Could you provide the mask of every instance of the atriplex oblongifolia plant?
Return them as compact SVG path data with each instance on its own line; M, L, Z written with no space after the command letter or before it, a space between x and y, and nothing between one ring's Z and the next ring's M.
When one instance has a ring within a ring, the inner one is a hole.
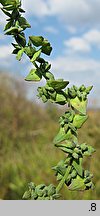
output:
M24 80L29 81L39 81L43 78L45 78L46 82L45 86L38 88L38 97L41 98L44 103L48 101L58 104L63 105L68 104L66 112L61 116L59 120L60 126L58 133L54 139L54 143L56 147L57 147L65 153L65 159L61 160L53 169L57 177L58 184L57 187L52 184L48 186L41 184L37 186L33 183L29 183L28 190L23 194L23 199L44 200L51 200L59 198L59 192L62 188L64 184L71 190L84 190L93 189L94 186L91 180L93 176L88 170L84 170L82 166L83 158L85 156L90 156L95 150L90 146L85 143L79 144L78 139L78 135L77 131L81 127L88 117L86 113L87 105L87 96L92 88L92 86L86 87L82 84L79 88L74 85L70 89L65 87L70 83L61 79L55 79L53 74L50 71L51 65L42 57L42 53L48 55L50 55L52 48L48 40L40 36L29 36L28 44L26 41L24 30L31 27L27 21L22 15L25 11L21 7L21 0L0 0L0 2L2 5L1 10L8 16L7 23L4 29L6 35L12 35L16 42L12 44L14 48L13 53L17 55L16 58L20 61L24 52L29 57L30 61L33 65L33 68Z

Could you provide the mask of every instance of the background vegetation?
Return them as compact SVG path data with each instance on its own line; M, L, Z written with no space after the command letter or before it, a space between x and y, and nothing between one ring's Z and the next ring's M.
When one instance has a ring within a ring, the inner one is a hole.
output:
M7 199L11 200L15 199L21 199L27 185L30 181L34 181L37 184L44 182L47 184L52 183L56 184L56 179L53 170L50 168L55 165L56 165L59 160L62 159L62 153L57 149L53 145L52 141L58 130L58 119L63 110L50 104L48 104L44 107L38 105L34 102L27 99L26 96L26 90L22 83L11 77L6 74L1 74L0 77L0 199ZM75 192L70 192L65 185L62 191L62 199L100 199L100 154L99 150L100 136L100 109L96 110L88 109L89 119L83 127L79 132L80 142L86 141L94 147L96 148L96 153L90 158L83 162L87 169L88 167L94 175L95 191Z

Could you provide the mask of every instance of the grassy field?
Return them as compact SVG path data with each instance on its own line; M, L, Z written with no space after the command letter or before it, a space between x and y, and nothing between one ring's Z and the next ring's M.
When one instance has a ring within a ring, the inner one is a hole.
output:
M23 194L27 187L27 182L33 181L37 184L44 183L48 184L52 182L52 183L57 184L55 175L51 168L53 166L57 164L59 160L64 158L64 154L54 147L52 141L57 132L59 127L58 120L59 117L66 107L65 106L63 111L49 104L44 108L28 100L25 95L25 90L20 83L13 79L8 77L2 77L0 78L0 199L6 199L13 200L21 199ZM79 132L79 136L80 142L86 142L94 147L95 147L96 151L92 157L84 160L84 166L87 170L89 168L94 175L95 190L91 191L79 192L70 192L65 185L62 191L62 199L100 199L100 154L99 150L100 140L100 110L94 110L90 109L92 110L88 110L89 118L87 122Z

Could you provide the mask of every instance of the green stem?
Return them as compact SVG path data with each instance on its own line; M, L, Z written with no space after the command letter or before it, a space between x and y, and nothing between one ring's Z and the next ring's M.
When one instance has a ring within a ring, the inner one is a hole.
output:
M67 169L65 174L60 182L56 188L56 193L60 193L59 192L62 188L65 182L65 181L67 178L70 172L71 168L71 167L70 165Z

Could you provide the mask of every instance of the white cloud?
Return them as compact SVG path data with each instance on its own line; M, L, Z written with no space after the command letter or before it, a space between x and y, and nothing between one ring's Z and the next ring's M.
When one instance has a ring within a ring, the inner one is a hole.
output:
M8 68L7 69L12 65L13 65L13 56L11 56L11 55L13 49L12 45L0 45L0 66L4 68Z
M91 48L88 42L82 38L76 37L70 39L66 41L65 40L65 44L69 50L67 51L74 52L88 52L92 49Z
M96 29L93 29L91 30L85 34L83 35L85 36L83 36L85 40L86 40L90 43L96 45L98 45L100 48L100 31Z
M3 40L5 38L4 35L5 34L0 33L0 40Z
M73 26L70 25L66 27L66 29L70 34L74 34L77 33L77 29Z
M100 31L96 29L93 29L85 33L80 37L72 37L64 42L64 43L68 50L66 51L68 52L72 52L70 53L77 52L90 52L92 48L92 46L95 46L96 48L100 48Z
M34 15L38 17L43 17L47 15L48 15L49 11L47 4L47 1L41 0L36 0L38 1L34 0L30 0L26 1L28 0L23 0L22 2L23 6L25 9L28 15Z
M52 63L52 69L57 72L61 71L61 74L63 71L63 75L67 76L66 75L66 73L75 72L79 73L84 72L91 72L95 73L96 72L98 76L100 69L100 62L91 58L85 59L87 58L81 58L77 56L78 57L73 56L75 57L69 57L66 55L62 57L59 57L51 61Z
M50 16L56 16L57 18L58 19L62 21L63 25L74 26L78 26L81 28L87 27L88 26L99 25L100 21L100 0L77 0L76 1L70 0L36 0L38 1L32 0L27 0L29 1L23 0L23 5L26 10L27 10L29 16L30 15L34 15L41 18L41 17Z
M4 59L6 60L7 59L11 56L12 49L13 51L12 45L1 45L0 48L0 58L1 60Z
M58 30L52 26L46 26L44 29L44 31L49 32L47 33L58 34Z
M84 18L85 19L86 19L88 15L90 10L89 6L85 0L76 0L78 1L69 0L65 1L67 0L48 0L48 4L50 9L50 12L48 12L52 15L57 15L59 19L61 19L64 23L68 24L72 24L72 25L76 23L77 21L80 25L80 21L82 23ZM85 13L85 17L84 15Z

